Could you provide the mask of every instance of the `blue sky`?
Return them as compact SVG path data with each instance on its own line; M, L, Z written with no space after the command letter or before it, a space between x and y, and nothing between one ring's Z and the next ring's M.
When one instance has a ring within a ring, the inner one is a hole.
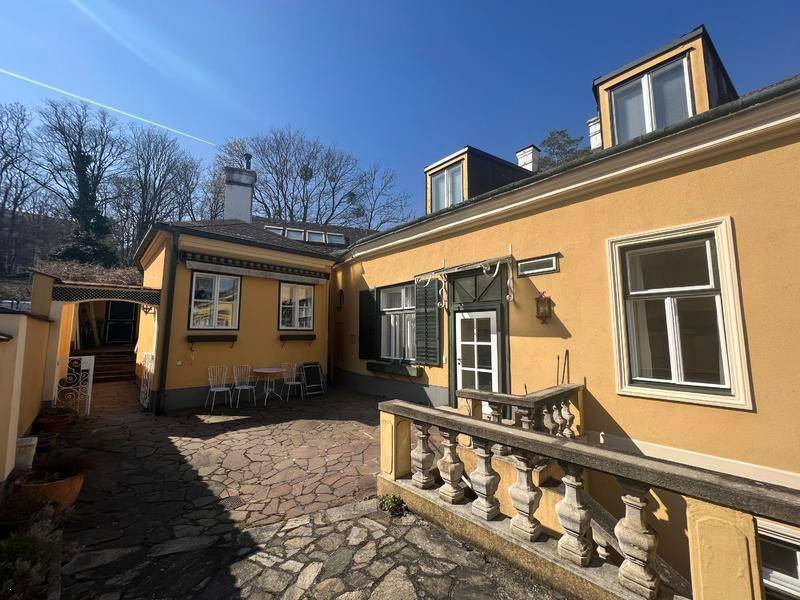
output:
M398 171L400 187L411 193L418 213L422 210L423 166L469 143L513 161L516 148L539 142L551 128L566 128L577 135L585 134L585 120L595 112L591 80L705 23L740 94L800 72L800 2L703 2L686 5L622 2L356 2L146 0L109 2L105 0L7 0L0 9L0 67L216 142L287 124L355 153L365 162L378 161ZM15 101L33 105L54 93L0 74L0 102ZM185 138L181 142L195 154L208 158L215 152L211 146Z

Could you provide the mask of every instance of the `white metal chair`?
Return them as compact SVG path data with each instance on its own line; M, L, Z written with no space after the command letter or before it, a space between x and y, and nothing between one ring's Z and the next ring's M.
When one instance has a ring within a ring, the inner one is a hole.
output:
M234 382L233 389L237 395L237 409L239 406L242 392L246 391L251 395L254 405L256 405L256 384L251 381L252 368L251 365L246 364L242 365L234 365L233 370L233 378Z
M293 363L281 363L281 367L284 371L283 376L282 391L288 387L284 401L288 402L291 392L293 388L298 388L302 399L304 400L305 395L304 386L302 378L302 373L298 373L297 365Z
M204 406L207 406L209 398L211 398L211 411L213 412L216 397L217 393L223 393L228 400L229 404L232 405L232 393L231 388L226 385L228 368L227 365L213 365L208 367L209 388Z

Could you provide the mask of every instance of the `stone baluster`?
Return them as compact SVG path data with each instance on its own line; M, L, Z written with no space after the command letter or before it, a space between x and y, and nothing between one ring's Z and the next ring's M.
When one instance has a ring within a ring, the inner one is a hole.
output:
M652 566L657 546L657 535L648 525L646 521L647 494L650 486L635 481L619 478L620 483L625 493L621 498L626 508L625 516L618 522L614 530L624 559L618 572L618 578L621 585L639 596L650 599L658 598L659 580Z
M472 504L471 509L472 513L486 520L491 520L499 514L499 502L495 497L495 493L499 484L500 478L498 474L491 465L492 455L489 449L490 444L488 440L473 437L473 444L476 461L476 469L469 475L473 490L478 497Z
M540 535L542 528L541 523L533 516L538 507L542 493L532 482L531 475L535 460L531 455L515 451L513 455L517 472L517 480L509 489L509 495L517 514L510 521L510 528L513 536L529 541L535 541Z
M565 532L558 542L558 554L563 558L581 566L588 566L592 553L591 513L584 501L583 482L581 478L583 467L570 463L560 463L565 473L562 479L565 486L564 498L556 504L556 513Z
M488 402L491 413L490 418L492 423L502 424L502 406L498 403ZM492 453L502 456L509 454L509 448L501 444L494 444L492 447Z
M556 426L556 430L555 435L562 436L566 425L566 421L563 416L561 410L561 401L556 401L549 403L549 407L551 411L553 420Z
M546 432L552 435L556 435L558 431L558 426L553 418L551 407L546 402L543 406L541 410L541 418L542 426Z
M563 436L569 438L575 438L575 433L572 427L575 417L570 410L571 401L568 397L561 402L560 413L564 421L564 426L562 432Z
M443 439L444 452L441 459L436 463L444 483L438 490L439 496L442 500L451 504L457 504L463 502L464 498L464 487L461 481L464 471L464 464L461 460L457 452L457 432L451 430L439 429Z
M523 430L529 431L533 429L533 412L531 408L519 406L515 408L517 413L520 417L520 425Z
M434 486L434 477L432 471L434 460L434 454L431 450L429 444L429 424L414 422L413 425L417 441L417 445L411 453L412 471L412 483L417 487L423 489L428 489Z

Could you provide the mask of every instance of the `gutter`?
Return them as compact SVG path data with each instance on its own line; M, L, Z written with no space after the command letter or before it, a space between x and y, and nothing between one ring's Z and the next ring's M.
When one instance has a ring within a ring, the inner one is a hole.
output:
M153 412L157 414L163 414L163 408L166 391L167 372L172 322L175 280L178 261L179 233L172 230L171 262L167 286L167 310L165 316L164 334L159 372L159 383L158 392L153 408Z

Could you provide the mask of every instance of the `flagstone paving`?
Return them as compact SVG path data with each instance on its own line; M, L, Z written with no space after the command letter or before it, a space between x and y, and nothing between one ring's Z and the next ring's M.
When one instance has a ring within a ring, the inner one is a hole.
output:
M514 569L465 546L441 530L412 515L392 519L374 508L375 477L378 467L378 417L375 398L333 389L326 397L267 407L217 410L217 415L188 414L174 417L155 417L138 410L135 388L129 384L96 384L92 415L66 434L61 446L67 454L87 461L87 480L65 532L65 541L81 544L81 552L63 566L63 598L127 598L348 598L550 598L556 596L517 574Z

